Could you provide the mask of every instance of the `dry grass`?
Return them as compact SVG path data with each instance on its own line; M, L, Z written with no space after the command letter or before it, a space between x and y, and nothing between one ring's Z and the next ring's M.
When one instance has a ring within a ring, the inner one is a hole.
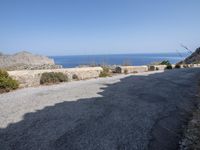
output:
M102 66L103 70L100 74L99 77L111 77L112 75L109 68L104 66L103 68Z

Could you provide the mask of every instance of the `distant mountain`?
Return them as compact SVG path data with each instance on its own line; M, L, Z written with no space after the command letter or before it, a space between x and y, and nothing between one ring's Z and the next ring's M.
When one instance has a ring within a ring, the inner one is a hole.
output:
M9 70L13 70L30 69L49 69L60 68L60 66L56 65L55 66L54 60L49 58L45 56L35 55L31 53L26 51L24 51L11 55L6 55L1 53L0 58L0 68L3 68Z
M182 64L189 64L200 63L200 47L196 49L195 52L194 52L184 60L179 63Z

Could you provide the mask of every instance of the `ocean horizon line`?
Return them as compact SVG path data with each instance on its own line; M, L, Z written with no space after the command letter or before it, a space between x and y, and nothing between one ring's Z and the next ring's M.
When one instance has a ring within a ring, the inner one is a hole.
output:
M104 56L117 55L156 55L156 54L158 55L163 54L165 55L170 54L168 55L173 54L177 54L177 56L181 56L179 55L181 54L185 56L190 55L188 52L178 52L180 53L174 52L149 52L147 53L120 53L104 54L67 54L59 55L61 54L57 55L47 55L45 56L51 57L70 56L98 56L96 55L100 56Z
M53 59L54 59L55 63L64 67L74 67L82 65L93 64L106 64L104 63L111 65L119 65L125 63L127 63L131 65L144 65L149 64L155 62L161 62L165 60L167 60L171 62L172 63L176 63L186 58L187 57L187 53L144 53L140 54L136 53L138 54L115 54L91 55L69 55L63 56L65 55L59 56L48 56Z

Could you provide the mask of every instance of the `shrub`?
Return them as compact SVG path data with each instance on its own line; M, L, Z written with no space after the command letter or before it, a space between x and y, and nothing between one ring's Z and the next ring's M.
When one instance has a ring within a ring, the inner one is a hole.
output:
M128 74L128 70L126 68L124 71L124 74Z
M79 77L75 74L73 74L72 79L75 80L79 80Z
M113 73L121 73L122 71L121 66L120 68L119 66L115 68L115 72Z
M167 66L172 64L168 61L170 60L165 60L161 62L160 65L167 65Z
M111 75L110 71L108 67L102 67L103 69L103 71L101 71L99 77L106 77L111 76Z
M3 70L0 70L0 93L6 92L10 92L8 91L16 89L19 87L19 83L15 80L10 77L9 76L7 72Z
M167 65L166 69L172 69L172 65Z
M40 84L51 84L55 83L64 82L68 81L68 77L62 73L60 72L48 72L50 73L47 72L45 73L43 73L40 80Z
M3 77L7 78L9 76L7 72L7 71L0 69L0 78Z
M181 68L180 64L176 64L175 67L177 69Z
M166 68L164 69L172 69L172 66L170 62L168 61L170 60L165 60L161 62L160 65L166 65Z

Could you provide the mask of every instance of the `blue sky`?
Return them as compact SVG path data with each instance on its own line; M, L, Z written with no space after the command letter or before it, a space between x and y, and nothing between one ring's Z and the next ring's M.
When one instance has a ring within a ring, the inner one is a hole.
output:
M194 49L200 46L200 0L0 0L0 51L4 53L14 53L23 50L27 50L36 54L53 55L67 55L102 54L135 53L150 53L173 52L177 50L184 53L184 50L180 47L180 43L187 45L189 48Z

